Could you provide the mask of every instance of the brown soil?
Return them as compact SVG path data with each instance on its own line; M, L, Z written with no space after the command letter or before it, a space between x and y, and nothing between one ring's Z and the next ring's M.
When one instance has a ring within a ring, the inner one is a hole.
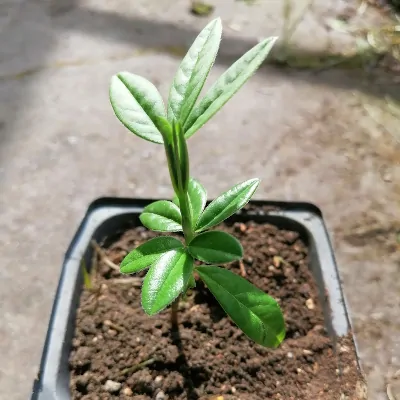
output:
M308 249L298 233L281 230L271 225L261 225L251 222L219 227L232 233L241 240L245 250L244 263L235 262L226 267L239 274L246 274L247 279L279 300L285 315L288 336L278 350L266 349L250 341L226 316L216 301L199 280L197 286L180 305L180 334L171 334L169 309L152 318L145 315L140 305L140 280L124 277L100 260L96 269L94 289L83 291L77 317L77 326L70 359L71 379L70 385L73 399L99 399L174 400L192 399L239 400L277 399L294 400L354 400L364 399L362 380L358 372L354 350L350 336L341 338L337 346L333 346L325 331L323 314L318 298L318 289L309 270ZM127 251L155 234L139 227L126 232L105 250L109 260L119 263Z

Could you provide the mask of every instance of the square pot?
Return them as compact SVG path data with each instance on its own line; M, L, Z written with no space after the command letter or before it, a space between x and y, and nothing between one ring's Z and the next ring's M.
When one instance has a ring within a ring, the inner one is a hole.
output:
M141 226L139 216L145 206L155 200L135 199L101 198L91 204L66 253L51 315L38 376L34 383L31 400L67 400L71 399L69 387L70 376L68 360L72 345L76 313L83 285L81 262L83 257L87 265L91 265L92 253L91 239L99 242L106 237L121 231L127 226ZM240 212L229 219L234 222L243 222L251 220L260 223L270 223L280 228L298 232L309 248L310 268L319 288L320 301L323 308L326 328L334 343L337 338L351 333L351 327L332 248L321 212L316 206L308 203L260 201L252 201L248 210Z

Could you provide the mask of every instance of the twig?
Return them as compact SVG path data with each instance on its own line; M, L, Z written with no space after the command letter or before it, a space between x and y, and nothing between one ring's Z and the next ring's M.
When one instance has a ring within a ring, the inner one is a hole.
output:
M123 370L122 370L120 375L125 375L136 372L137 371L157 361L155 358L152 358L132 366Z
M124 328L120 327L120 326L115 324L111 321L109 320L105 320L103 323L104 325L109 327L119 332L124 332Z
M131 284L134 286L139 287L141 286L143 282L143 278L135 277L131 277L133 278L126 278L120 279L122 278L116 278L108 280L109 283L120 284Z
M119 272L119 268L118 265L117 265L109 259L102 248L97 244L95 240L92 240L91 242L92 246L97 253L101 258L104 263L111 268Z
M396 400L396 398L394 394L393 393L391 384L388 384L387 387L387 395L389 399L390 400Z
M284 263L283 264L290 267L292 265L281 257L279 256L274 256L273 259L273 263L276 268L278 268L280 267L280 263Z
M242 260L240 260L239 263L241 276L244 277L248 276L247 275L246 270L244 264Z

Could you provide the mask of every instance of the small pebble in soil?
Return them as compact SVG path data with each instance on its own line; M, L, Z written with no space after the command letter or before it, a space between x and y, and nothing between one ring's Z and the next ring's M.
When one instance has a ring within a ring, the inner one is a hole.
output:
M244 223L240 223L239 226L240 233L241 231L242 233L246 231L247 229L246 225Z
M345 375L349 373L350 372L350 368L351 367L347 366L343 368L343 375Z
M115 393L119 391L122 385L120 382L113 381L111 380L107 380L104 386L104 390L110 393Z
M164 392L163 391L159 391L161 392L157 392L159 393L157 394L155 399L158 400L165 400L166 398L166 396Z
M126 396L132 396L133 392L129 387L127 387L123 389L122 393Z
M345 346L341 346L339 351L341 354L344 353L348 353L350 351L349 347Z
M306 301L306 305L308 309L313 310L315 307L314 302L312 298L310 298Z
M161 383L163 380L163 376L159 375L160 376L156 376L156 379L155 377L154 382L157 387L161 385Z

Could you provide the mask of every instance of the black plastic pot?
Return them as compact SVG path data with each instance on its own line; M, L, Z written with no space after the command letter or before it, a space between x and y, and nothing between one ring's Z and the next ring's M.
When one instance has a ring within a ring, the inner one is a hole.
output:
M74 323L83 282L81 263L83 257L88 267L91 263L92 251L91 240L100 241L130 227L140 224L139 216L143 208L153 200L102 198L91 204L66 253L45 342L38 378L35 380L31 400L70 400L68 362L74 330ZM324 308L326 327L333 339L345 335L350 332L351 327L331 245L321 212L317 207L309 203L253 201L254 206L266 206L273 211L255 211L241 212L230 219L242 222L250 219L262 223L270 223L282 228L297 231L310 248L310 266L320 289L320 298Z

